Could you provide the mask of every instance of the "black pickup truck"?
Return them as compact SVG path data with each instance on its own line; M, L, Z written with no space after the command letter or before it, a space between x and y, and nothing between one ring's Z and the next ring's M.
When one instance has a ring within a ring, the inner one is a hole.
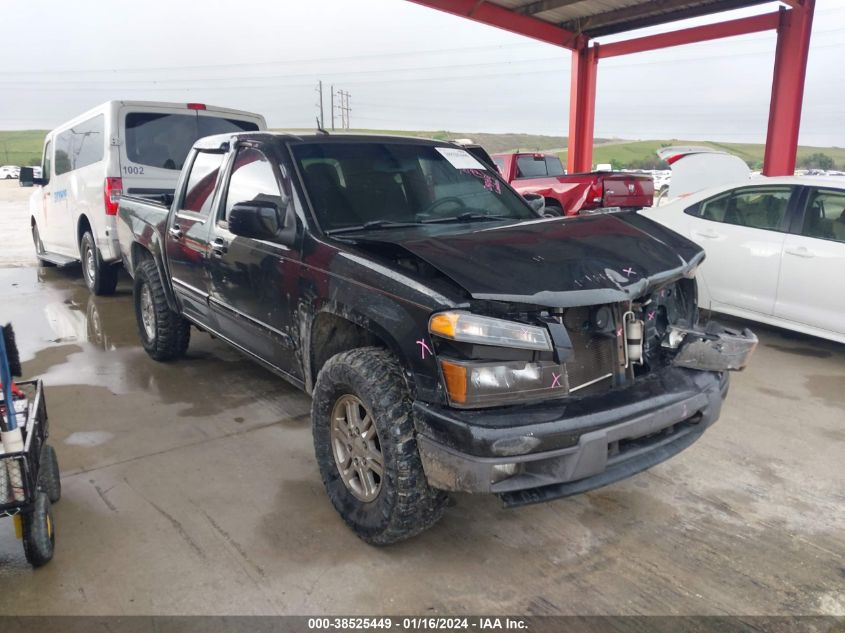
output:
M728 386L727 370L743 368L756 344L754 334L698 325L694 271L705 255L697 245L636 213L566 218L544 218L492 169L455 144L427 140L369 136L289 135L259 132L207 137L195 143L168 207L144 198L121 197L118 230L125 266L133 274L135 310L144 347L154 360L172 360L187 352L191 325L222 339L312 395L313 435L317 461L330 499L344 520L367 542L386 545L430 527L443 514L447 491L495 493L510 507L563 497L618 481L669 458L693 443L718 417Z

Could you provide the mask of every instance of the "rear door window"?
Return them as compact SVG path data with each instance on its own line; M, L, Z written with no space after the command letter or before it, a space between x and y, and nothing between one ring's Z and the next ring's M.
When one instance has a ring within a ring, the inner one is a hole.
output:
M224 133L248 131L256 131L259 127L253 122L219 117L199 116L195 113L178 114L143 112L131 112L126 115L125 129L127 157L132 163L172 170L181 170L191 148L196 140L205 136Z
M787 186L782 187L746 188L727 193L703 202L697 207L692 207L689 212L706 220L722 223L760 229L781 231L794 188Z
M845 243L845 190L823 189L814 189L811 194L802 229L802 236L833 240Z
M791 187L741 190L734 193L729 202L724 218L725 223L767 230L780 230L787 212L792 191Z

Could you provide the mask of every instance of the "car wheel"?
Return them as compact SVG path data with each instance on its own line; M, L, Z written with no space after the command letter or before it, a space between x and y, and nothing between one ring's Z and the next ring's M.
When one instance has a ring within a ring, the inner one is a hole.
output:
M190 339L190 323L169 307L164 289L155 261L148 259L141 262L136 270L133 292L135 311L140 337L145 350L152 359L159 361L168 361L182 357L187 350Z
M556 201L546 200L544 211L544 217L560 217L564 215L563 207Z
M90 231L86 231L80 242L80 251L83 275L90 292L96 295L110 295L114 293L118 279L118 271L116 266L103 263L93 237Z
M55 535L50 501L46 492L38 491L36 496L32 511L21 517L24 549L26 559L34 567L42 566L51 560L53 556L55 541Z
M60 471L55 450L51 445L44 444L41 449L38 478L38 489L46 492L51 503L55 503L59 501L61 497L61 488Z
M43 244L41 240L37 225L33 223L32 226L32 236L35 249L39 264L40 267L54 267L54 264L43 259L42 258L45 252Z
M411 537L432 526L442 516L447 498L446 494L428 485L417 448L411 410L411 402L399 364L392 354L379 348L369 347L340 353L328 360L318 375L313 395L312 418L315 452L324 485L332 504L343 519L359 537L370 544L385 545Z

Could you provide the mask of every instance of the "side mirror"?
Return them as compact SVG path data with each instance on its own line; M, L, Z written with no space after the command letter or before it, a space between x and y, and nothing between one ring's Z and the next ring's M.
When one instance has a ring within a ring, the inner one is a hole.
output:
M19 174L19 185L22 187L32 187L35 183L34 171L32 167L21 167Z
M287 243L291 241L290 237L293 233L286 221L288 213L283 213L275 202L263 200L236 203L228 215L228 230L235 235L249 238ZM288 204L286 209L291 210L293 205Z
M539 194L533 193L525 193L521 195L531 207L533 210L542 215L545 208L545 200L543 196Z

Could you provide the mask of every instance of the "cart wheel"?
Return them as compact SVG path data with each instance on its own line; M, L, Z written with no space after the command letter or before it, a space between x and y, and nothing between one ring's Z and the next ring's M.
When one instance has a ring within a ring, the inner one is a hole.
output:
M37 567L44 565L52 559L54 551L55 535L50 502L46 492L38 491L32 512L22 517L23 542L26 559L32 566Z
M38 489L46 492L51 503L55 503L59 501L61 497L61 487L60 472L55 450L51 445L45 444L41 448L40 467L38 478Z

